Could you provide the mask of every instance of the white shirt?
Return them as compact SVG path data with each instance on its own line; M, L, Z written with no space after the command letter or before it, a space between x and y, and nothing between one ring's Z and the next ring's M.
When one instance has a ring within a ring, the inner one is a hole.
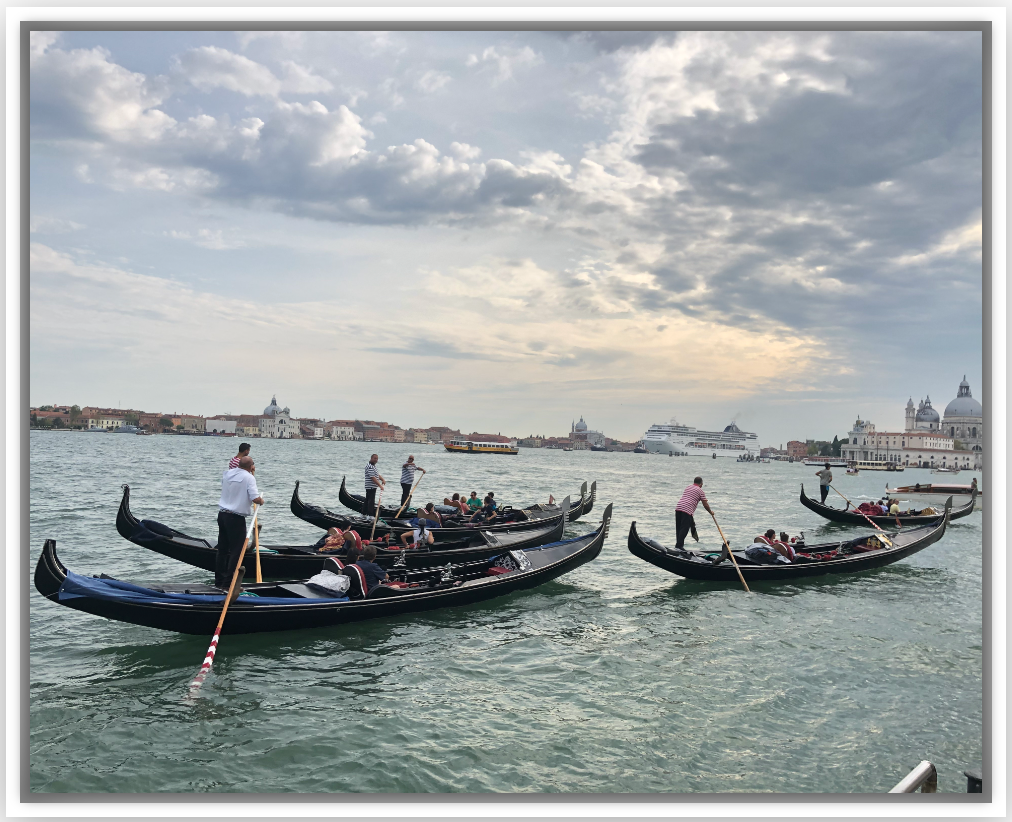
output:
M224 471L222 482L222 492L218 508L247 517L251 513L253 500L260 496L254 476L244 469L238 467Z

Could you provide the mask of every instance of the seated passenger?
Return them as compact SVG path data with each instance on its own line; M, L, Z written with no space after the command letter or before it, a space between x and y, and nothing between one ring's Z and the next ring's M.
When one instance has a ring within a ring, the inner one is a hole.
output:
M417 511L417 517L419 521L426 520L430 521L438 525L442 526L442 518L440 514L434 510L434 504L430 502L424 508Z
M401 542L404 547L418 548L426 544L430 545L434 543L434 538L430 530L426 526L426 520L419 520L418 527L410 531L404 532L401 536Z
M327 531L325 536L316 545L319 551L334 551L343 547L345 542L345 536L339 528L333 527Z
M795 552L788 539L786 533L783 533L781 540L776 540L776 533L774 529L768 529L762 539L757 537L755 541L759 542L763 542L771 547L784 557L791 563L795 558Z
M898 504L898 500L893 499L889 508L889 513L892 515L900 515L900 509Z
M452 504L459 509L460 513L466 515L469 513L468 507L461 494L457 493L454 493L452 499Z
M877 504L878 507L883 515L888 515L889 510L884 500L880 499Z
M482 503L477 497L476 491L472 491L469 498L465 501L470 511L477 511L481 507Z
M486 496L483 506L471 516L469 522L491 522L496 516L496 506L491 497Z
M382 582L388 581L389 577L384 569L373 561L376 557L377 551L374 545L368 545L363 549L361 558L357 560L355 564L362 570L366 580L367 587L366 594L372 591L378 585Z
M347 548L345 562L348 565L356 563L362 553L362 549L357 546L353 540L347 540Z

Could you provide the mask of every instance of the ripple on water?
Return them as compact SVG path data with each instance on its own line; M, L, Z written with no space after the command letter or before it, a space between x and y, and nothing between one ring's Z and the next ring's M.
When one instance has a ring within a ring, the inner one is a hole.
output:
M830 541L852 531L824 523L796 502L807 469L789 465L756 466L613 454L524 451L513 461L472 460L413 445L433 500L455 490L494 490L506 502L523 503L575 493L583 480L598 480L598 504L588 523L573 523L567 534L588 531L608 501L616 502L611 537L598 560L536 590L475 606L300 633L223 637L213 672L196 701L185 700L186 686L207 649L207 638L178 636L103 620L46 602L33 589L31 603L31 786L40 792L540 792L885 791L923 757L938 764L942 790L963 791L962 771L981 756L981 515L956 523L941 542L897 565L860 575L754 587L752 595L731 586L686 582L631 557L624 540L632 519L642 534L669 542L672 501L700 472L726 535L738 546L769 526ZM236 442L216 438L100 436L33 432L31 439L31 567L45 537L56 537L61 557L73 570L139 580L205 581L210 575L125 543L114 530L121 483L130 483L135 514L212 537L220 474ZM259 482L266 494L264 541L312 542L320 532L289 514L286 506L296 479L304 500L335 506L343 473L353 489L372 444L255 441ZM382 446L380 468L394 474L408 447ZM876 495L876 477L844 477L848 493ZM719 548L719 538L708 519L700 521L701 548ZM87 504L66 493L68 487L89 487Z

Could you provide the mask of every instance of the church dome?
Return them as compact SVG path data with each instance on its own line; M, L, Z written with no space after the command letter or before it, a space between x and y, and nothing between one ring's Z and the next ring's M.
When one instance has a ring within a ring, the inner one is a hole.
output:
M932 408L930 398L928 397L916 415L916 422L933 423L938 423L940 420L938 413Z
M276 396L272 398L271 404L264 409L264 416L273 416L281 410L278 406L276 400Z
M575 425L575 431L580 432L584 432L588 430L588 427L581 415L580 421Z
M957 397L948 403L945 409L944 414L946 418L953 417L982 417L982 407L980 403L972 397L969 384L964 377L959 386Z

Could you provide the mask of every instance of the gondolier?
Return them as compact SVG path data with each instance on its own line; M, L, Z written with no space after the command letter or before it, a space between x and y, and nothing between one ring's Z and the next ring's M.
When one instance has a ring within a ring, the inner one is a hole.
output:
M692 485L685 489L676 507L676 549L683 550L685 538L690 531L696 529L693 515L698 504L702 503L705 510L712 515L707 499L702 489L703 481L701 477L695 477Z
M820 478L820 491L822 504L824 504L828 495L833 478L830 468L830 463L826 462L823 469L814 473Z
M215 586L224 589L230 585L246 536L246 517L252 513L252 503L263 505L263 498L258 490L254 474L254 461L248 455L241 458L237 467L225 470L222 479L222 491L219 503L218 522L219 529L215 573Z
M402 472L400 481L402 488L402 492L401 505L404 506L407 502L409 496L414 482L414 476L416 471L420 471L424 475L426 471L415 464L413 455L409 455L406 462L402 466Z
M240 444L237 454L231 458L227 468L231 469L239 467L240 460L245 456L249 455L251 448L250 444L244 442Z
M376 465L378 461L378 455L374 453L371 457L365 468L364 480L365 494L365 504L363 512L364 516L373 516L376 511L375 506L375 502L377 489L381 489L385 487L385 480L378 472Z

